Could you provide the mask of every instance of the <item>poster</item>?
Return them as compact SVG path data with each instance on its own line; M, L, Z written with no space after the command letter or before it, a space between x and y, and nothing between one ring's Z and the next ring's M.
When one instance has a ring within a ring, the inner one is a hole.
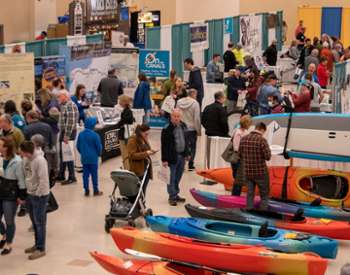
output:
M262 16L260 15L251 15L247 16L244 16L240 17L240 42L245 50L249 53L254 55L258 51L260 52L262 49Z
M64 84L65 70L65 60L63 56L47 56L49 57L45 57L35 58L35 76L41 77L42 79L42 87L44 88L48 88L50 87L53 80L57 78L61 78Z
M103 44L87 44L87 45L72 47L60 47L60 55L65 56L66 62L65 67L67 79L66 81L68 90L74 95L77 85L81 84L85 85L89 100L93 101L97 95L97 89L101 79L107 76L109 67L109 59L111 52L111 48L105 48Z
M112 49L112 53L110 57L110 62L109 64L110 68L116 69L116 74L119 80L122 81L124 89L124 93L133 98L134 97L134 93L136 89L138 84L139 62L139 49L133 49L119 48L117 49Z
M4 104L7 100L11 100L15 101L17 106L20 106L22 100L25 99L34 100L34 92L35 88L34 83L34 56L32 52L27 54L0 54L0 105Z
M209 31L208 24L206 23L196 23L190 25L190 36L191 48L191 52L197 51L201 51L207 49L208 49L209 45L209 37L208 29Z
M144 74L148 77L159 77L168 78L170 73L170 52L168 51L156 50L140 50L139 59L139 71Z
M116 31L112 31L111 38L112 48L123 48L125 44L125 39L128 37L122 32Z

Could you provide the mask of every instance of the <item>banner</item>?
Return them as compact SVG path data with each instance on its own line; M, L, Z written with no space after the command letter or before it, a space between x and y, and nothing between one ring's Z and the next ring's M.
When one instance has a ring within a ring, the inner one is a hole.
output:
M248 16L242 16L240 19L240 42L245 50L251 54L253 54L257 51L261 52L262 48L262 15L250 15Z
M77 85L81 84L85 85L87 92L87 96L90 101L94 101L97 95L97 89L101 79L107 76L109 65L109 59L111 52L111 48L105 48L103 44L88 44L83 46L67 47L60 47L60 55L64 56L66 61L65 66L67 81L66 80L67 86L71 94L74 94Z
M42 60L42 73L41 71L42 79L42 86L43 88L47 88L51 86L52 81L57 78L60 78L63 82L64 84L65 70L65 61L64 57L60 56L51 56L49 57L43 57Z
M204 50L209 48L209 31L208 33L209 28L207 23L196 23L190 25L190 36L191 48L191 52Z
M27 54L0 54L0 104L4 104L8 100L13 100L19 107L23 99L28 99L32 101L34 100L34 92L35 88L34 83L34 56L32 52Z
M74 36L67 36L67 46L70 47L82 45L86 45L87 44L86 37L85 35L76 35Z
M148 77L159 77L168 78L170 73L170 52L168 51L156 50L140 50L139 61L139 71L144 74Z
M123 84L124 89L124 93L133 98L134 97L134 93L137 87L138 83L139 61L139 49L133 49L119 48L117 49L112 49L112 53L110 57L110 68L114 68L116 70L116 74L118 78Z
M225 50L229 49L227 47L230 42L232 42L231 40L233 32L233 19L232 17L230 18L225 18L224 23L224 48Z

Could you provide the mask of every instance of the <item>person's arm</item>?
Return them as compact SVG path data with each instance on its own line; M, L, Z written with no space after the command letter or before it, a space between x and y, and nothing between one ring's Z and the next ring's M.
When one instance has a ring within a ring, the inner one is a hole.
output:
M25 178L24 165L23 160L21 160L16 163L15 174L15 175L19 189L22 190L26 189Z
M148 153L146 151L142 152L137 152L137 148L136 139L129 139L127 146L127 150L129 155L129 158L132 160L142 160L147 158L148 157Z
M198 102L195 102L194 105L194 122L196 131L198 136L201 136L201 125L200 110L200 106Z
M221 128L226 135L228 135L229 131L228 123L228 119L227 114L224 108L222 108L221 111L220 116L220 120Z
M271 151L267 141L264 137L261 144L262 153L264 157L265 160L268 161L271 159Z
M168 144L166 132L166 129L163 129L161 133L161 160L164 164L164 162L168 162L167 149Z
M210 62L207 66L207 80L210 80L211 81L215 79L215 65L211 63Z
M102 90L101 88L101 84L102 80L101 80L98 86L97 90L100 94Z
M103 148L102 146L101 137L96 133L95 145L98 153L99 155L100 156L101 156Z
M202 82L201 73L199 69L198 71L192 72L191 73L191 80L189 84L190 87L188 88L192 89L192 88L197 90L198 92L201 88Z
M77 150L79 153L80 155L81 153L83 148L81 148L81 132L78 136L77 142L76 145Z
M203 127L206 129L207 127L208 118L208 114L207 107L206 107L203 112L202 115L202 119L201 117Z
M45 158L43 158L39 161L36 161L33 168L33 173L36 173L39 180L39 183L38 188L36 191L41 193L39 189L43 189L45 185L49 185L48 165Z
M65 138L69 139L72 135L72 133L74 129L76 126L75 124L77 120L77 113L71 105L67 110L66 115L67 115L65 123L65 128L64 135L65 133Z
M124 93L123 84L121 83L120 82L118 94L121 95Z

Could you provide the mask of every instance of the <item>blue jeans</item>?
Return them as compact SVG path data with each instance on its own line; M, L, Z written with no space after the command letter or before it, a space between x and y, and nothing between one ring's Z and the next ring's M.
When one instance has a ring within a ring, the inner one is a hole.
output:
M74 180L76 179L75 176L74 163L73 161L67 162L62 162L61 160L60 164L60 168L59 177L63 179L64 177L65 179L65 172L67 167L68 169L69 175L68 179L70 180Z
M31 220L33 225L35 237L35 245L36 249L41 251L45 251L46 247L46 226L47 216L46 211L49 195L40 197L36 196L28 195L26 203L27 203L27 207L29 214Z
M89 181L90 175L91 175L93 186L94 193L99 191L98 184L98 164L83 164L83 183L85 191L89 191Z
M180 191L179 186L184 170L185 162L185 157L181 155L177 155L177 161L175 164L171 164L169 165L170 169L170 182L167 187L167 190L169 195L169 199L171 199L175 200L178 195Z
M190 154L189 167L193 167L194 165L194 160L196 155L197 139L197 132L195 130L191 130L187 132L188 140L188 145L190 150Z
M17 208L17 202L14 200L0 200L0 234L2 235L6 235L6 241L9 245L10 244L12 243L14 238L16 229L15 220ZM2 219L3 215L5 220L5 225L2 221Z

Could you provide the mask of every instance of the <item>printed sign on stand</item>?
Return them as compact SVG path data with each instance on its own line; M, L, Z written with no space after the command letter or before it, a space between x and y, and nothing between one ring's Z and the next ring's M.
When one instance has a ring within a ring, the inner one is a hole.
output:
M191 52L193 52L208 49L209 45L209 41L208 36L209 36L208 29L208 24L206 23L196 23L190 25L190 34L191 48Z
M156 50L140 50L139 61L139 71L149 77L162 77L166 78L169 77L170 67L170 52L168 51Z

